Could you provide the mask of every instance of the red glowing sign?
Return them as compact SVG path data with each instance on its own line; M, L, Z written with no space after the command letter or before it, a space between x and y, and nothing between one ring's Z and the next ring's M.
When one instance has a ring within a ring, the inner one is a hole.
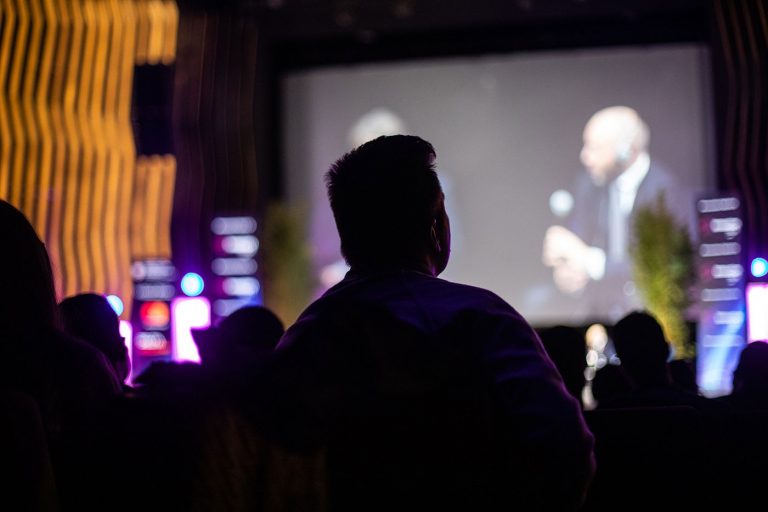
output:
M170 313L168 304L160 301L150 301L142 304L140 308L140 317L142 325L146 328L153 329L163 329L168 326L170 319Z

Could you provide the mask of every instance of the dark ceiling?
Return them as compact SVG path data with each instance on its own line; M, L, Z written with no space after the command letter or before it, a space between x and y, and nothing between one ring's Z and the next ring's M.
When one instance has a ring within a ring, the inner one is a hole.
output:
M663 19L668 20L701 19L706 17L709 2L702 0L366 0L261 0L242 4L257 6L272 13L273 32L281 38L315 38L362 32L379 34L477 29L489 27L560 23L577 23L601 21L638 22Z
M230 11L234 16L255 17L266 43L273 47L276 69L287 69L354 62L572 47L693 41L707 41L709 36L711 0L179 0L182 9L203 8L207 10Z
M709 1L703 0L452 0L260 0L238 3L238 8L258 13L275 49L277 68L284 69L354 62L571 47L692 41L706 41L709 33Z

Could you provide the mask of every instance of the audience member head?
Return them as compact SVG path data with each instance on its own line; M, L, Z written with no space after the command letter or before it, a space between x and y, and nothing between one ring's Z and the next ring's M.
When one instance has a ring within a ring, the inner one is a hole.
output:
M444 205L444 197L434 166L435 153L431 144L416 136L397 135L379 137L349 152L332 165L326 176L329 199L341 240L341 251L352 269L379 269L410 268L436 275L443 271L448 261L450 250L450 228Z
M761 341L755 341L747 345L742 351L736 368L733 375L733 394L741 396L760 397L763 403L768 403L768 343Z
M671 383L667 362L670 353L670 349L665 337L661 326L655 318L646 312L633 312L623 318L613 327L613 339L616 352L627 375L635 385L642 386L667 385Z
M696 381L696 376L695 365L693 361L685 359L678 359L669 362L669 369L671 378L673 383L680 388L690 393L695 394L699 393L698 385Z
M272 352L284 333L284 326L278 317L269 309L259 306L246 306L236 311L224 319L215 327L204 330L194 330L193 336L197 345L203 365L228 365L232 361L262 359Z
M570 394L580 401L585 381L584 376L584 371L586 367L586 343L583 333L578 329L566 326L556 326L551 328L541 330L539 334L545 349L559 371Z
M50 262L44 245L38 237L33 227L24 215L9 203L0 200L0 239L2 246L0 253L0 336L17 337L26 337L58 326L58 316L53 278Z
M100 295L91 293L86 293L70 297L62 301L59 306L66 333L88 343L102 352L110 363L115 374L120 382L124 382L130 371L130 364L124 340L119 331L119 318L110 305L106 298Z
M592 395L597 402L598 408L602 404L606 404L619 397L631 391L632 387L622 367L618 365L608 364L597 370L591 384Z

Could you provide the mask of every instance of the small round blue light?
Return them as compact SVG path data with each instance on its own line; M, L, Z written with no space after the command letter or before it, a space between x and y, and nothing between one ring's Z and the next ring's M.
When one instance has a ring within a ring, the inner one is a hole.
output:
M759 257L752 260L751 266L751 272L754 277L762 277L768 275L768 261L763 258Z
M181 289L184 294L192 297L200 295L204 288L204 282L202 277L198 274L193 272L190 272L185 274L181 280Z
M106 299L114 311L118 316L122 314L124 310L124 305L122 300L116 295L107 295Z

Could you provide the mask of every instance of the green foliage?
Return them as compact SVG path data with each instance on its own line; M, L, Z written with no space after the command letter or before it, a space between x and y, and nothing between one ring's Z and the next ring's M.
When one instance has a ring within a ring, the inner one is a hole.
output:
M264 252L262 260L264 285L265 305L274 311L288 327L292 324L310 301L316 283L312 275L310 253L304 232L301 212L282 203L273 203L268 208L264 224L263 242Z
M674 350L676 359L693 357L694 348L689 342L689 331L684 314L690 304L689 288L693 282L693 249L688 230L685 225L679 224L668 209L662 191L659 195L655 204L640 208L635 218L633 243L630 249L632 260L634 280L644 300L646 309L657 318Z

